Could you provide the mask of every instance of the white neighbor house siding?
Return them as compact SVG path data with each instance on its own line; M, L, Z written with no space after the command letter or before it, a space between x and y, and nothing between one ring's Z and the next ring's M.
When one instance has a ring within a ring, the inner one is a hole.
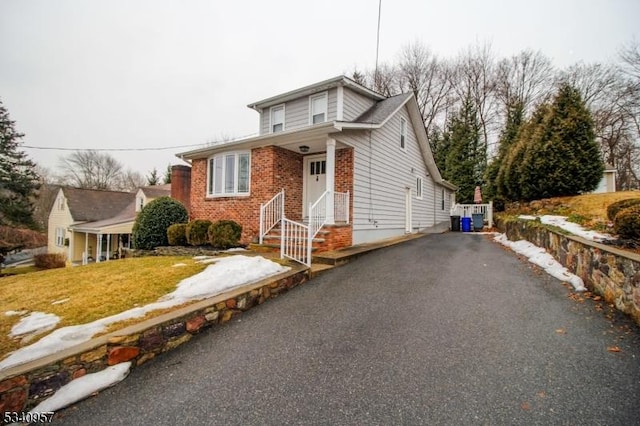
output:
M345 87L343 91L344 95L343 110L343 121L352 121L369 109L375 104L375 101L351 90L351 89Z
M439 199L437 192L442 190L428 174L406 107L393 116L382 129L374 130L371 136L372 151L370 153L368 133L361 133L357 136L342 135L338 138L354 146L354 187L353 210L353 243L357 244L405 234L405 188L410 188L412 201L412 232L432 226L436 223L448 220L448 209L445 216L439 213L436 203ZM404 151L400 146L400 120L402 116L407 122L407 137ZM416 197L416 177L423 177L423 195L421 200ZM449 198L448 190L445 197Z
M285 120L284 131L292 130L309 126L309 97L314 95L309 95L289 101L285 103ZM337 114L337 88L328 89L327 121L332 121L336 120ZM270 133L270 107L265 107L260 114L260 135L266 134ZM324 93L320 91L315 94Z
M64 246L60 246L56 244L56 228L63 228L65 233L65 238L69 238L70 234L66 229L74 222L65 199L63 191L59 190L49 215L48 224L48 253L61 253L68 254L68 247Z

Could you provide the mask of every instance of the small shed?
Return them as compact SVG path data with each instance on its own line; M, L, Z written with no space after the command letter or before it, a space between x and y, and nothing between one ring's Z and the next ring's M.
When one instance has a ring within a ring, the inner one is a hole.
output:
M607 164L603 173L603 176L597 188L592 193L601 193L616 192L616 183L615 179L617 170L614 166Z

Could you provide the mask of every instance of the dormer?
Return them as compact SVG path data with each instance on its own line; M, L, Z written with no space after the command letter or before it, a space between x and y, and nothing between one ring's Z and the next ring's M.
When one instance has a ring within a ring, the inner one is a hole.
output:
M334 121L352 121L370 108L378 101L385 99L385 97L367 88L344 76L340 76L322 82L311 85L253 103L247 106L259 112L259 134L264 135L300 129L306 127Z

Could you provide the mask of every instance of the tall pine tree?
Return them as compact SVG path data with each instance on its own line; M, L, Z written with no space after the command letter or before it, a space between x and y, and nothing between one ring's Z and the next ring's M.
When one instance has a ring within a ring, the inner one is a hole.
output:
M445 161L445 169L443 174L446 179L458 186L457 199L462 203L473 203L475 186L481 185L486 167L486 147L481 138L481 128L476 110L471 99L467 97L460 108L449 122L443 139L448 141L449 145Z
M19 150L20 140L25 136L15 130L15 122L10 119L8 112L0 100L0 225L34 228L34 224L32 198L38 187L38 176L35 170L35 164L29 159L25 153Z

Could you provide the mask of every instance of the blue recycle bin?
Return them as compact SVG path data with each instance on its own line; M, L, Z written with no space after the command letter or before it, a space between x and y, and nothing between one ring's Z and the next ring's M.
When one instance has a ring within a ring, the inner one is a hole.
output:
M471 228L472 220L470 217L463 217L462 219L461 217L461 222L462 232L471 232Z

